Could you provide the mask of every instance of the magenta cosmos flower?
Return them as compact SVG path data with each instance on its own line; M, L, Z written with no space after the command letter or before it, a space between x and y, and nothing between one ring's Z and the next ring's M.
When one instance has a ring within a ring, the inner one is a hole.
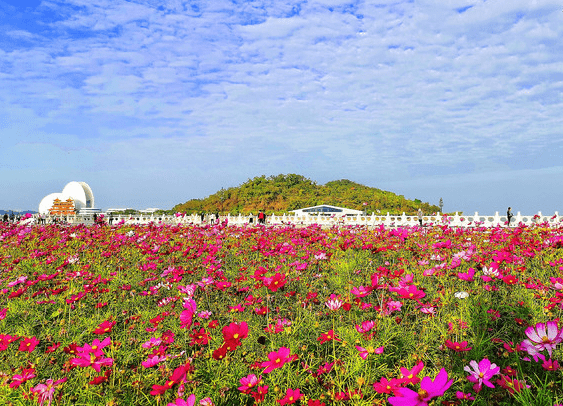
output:
M273 351L268 354L268 361L263 362L259 365L262 367L265 367L264 374L268 374L275 369L280 368L286 363L297 359L297 355L290 355L290 349L285 347L281 347L277 352Z
M473 388L477 393L481 391L483 384L491 388L494 388L494 386L490 381L491 378L499 373L500 369L496 364L492 363L486 358L485 358L478 363L474 360L470 361L470 366L466 366L464 370L470 374L467 379L475 384ZM471 365L473 369L470 368Z
M537 362L537 354L546 349L550 357L555 346L563 340L563 330L559 331L558 326L556 321L549 321L546 323L537 323L535 327L528 327L525 331L525 333L528 338L522 342L522 345L527 351Z
M448 375L445 369L443 367L434 380L427 376L422 379L418 393L408 388L400 388L399 391L400 396L394 397L390 397L388 400L391 405L396 406L427 406L429 401L436 397L442 396L449 387L453 384L453 380L448 380Z

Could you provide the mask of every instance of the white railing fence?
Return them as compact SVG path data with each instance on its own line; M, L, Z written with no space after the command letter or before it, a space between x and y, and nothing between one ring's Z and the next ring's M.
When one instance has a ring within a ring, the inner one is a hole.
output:
M316 224L327 227L344 225L355 226L378 226L383 225L387 227L410 226L420 225L417 215L395 215L388 213L384 215L373 213L369 215L328 216L314 215L298 216L290 214L266 216L266 225L279 225L290 224L306 226ZM432 215L423 215L423 225L429 226L445 224L455 227L487 227L506 226L507 217L497 212L493 215L483 215L476 212L471 215L461 215L457 213L453 215L443 215L439 213ZM215 223L215 216L205 216L203 220L200 215L156 215L152 214L124 215L115 214L111 216L104 216L104 222L110 222L114 225L119 224L147 224L151 223L178 224L193 224L202 225ZM554 215L544 215L540 212L530 215L521 215L519 211L512 219L510 224L513 228L519 224L530 225L544 223L554 226L562 225L563 219L556 211ZM219 222L227 221L229 225L256 225L258 220L256 215L226 215L219 217ZM93 223L93 217L89 215L85 216L78 215L63 219L66 223L75 224L84 223L88 224ZM47 218L45 223L51 223L53 219Z

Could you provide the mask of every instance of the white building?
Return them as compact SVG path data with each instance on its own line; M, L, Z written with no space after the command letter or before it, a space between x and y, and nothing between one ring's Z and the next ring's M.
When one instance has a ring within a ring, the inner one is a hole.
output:
M338 216L349 215L361 215L364 213L362 211L340 207L328 205L320 205L316 206L310 207L290 211L297 216L310 215L317 215L330 216L334 215Z
M41 214L48 215L50 210L53 206L55 199L59 199L63 202L70 198L74 201L74 206L77 213L86 208L89 209L94 209L94 196L92 190L88 184L84 182L78 182L74 181L67 184L60 193L52 193L44 197L40 202L38 212Z

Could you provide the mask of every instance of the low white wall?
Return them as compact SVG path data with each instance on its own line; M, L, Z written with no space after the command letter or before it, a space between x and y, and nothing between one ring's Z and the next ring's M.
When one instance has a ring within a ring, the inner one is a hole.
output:
M388 213L383 215L373 213L369 215L355 215L328 217L330 216L294 215L273 215L267 216L266 223L270 225L280 225L284 224L307 225L317 224L329 227L334 225L365 226L376 226L383 225L387 227L408 226L414 226L419 224L418 217L414 215L393 215ZM476 212L472 215L443 215L439 214L423 216L423 224L427 226L445 224L457 227L488 227L505 226L507 219L505 215L501 215L497 212L493 215L483 215ZM145 224L154 223L177 224L211 224L214 220L205 219L202 223L200 215L140 215L113 215L113 225L123 222L127 224ZM530 215L521 215L519 211L511 220L511 226L516 226L521 223L527 225L542 223L547 223L551 225L558 225L563 219L556 211L554 215L544 215L540 212ZM219 217L220 222L227 220L229 225L255 225L258 221L256 216L245 216L241 215L235 216L228 215ZM68 218L68 223L93 223L91 216L77 216ZM105 221L109 220L109 216L105 216Z

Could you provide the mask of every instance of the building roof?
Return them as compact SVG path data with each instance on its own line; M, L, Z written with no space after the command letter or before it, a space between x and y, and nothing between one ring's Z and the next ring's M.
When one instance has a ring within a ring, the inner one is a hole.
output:
M320 205L293 210L291 212L306 214L305 213L311 214L315 213L324 214L362 214L362 211L358 210L341 207L324 204Z

